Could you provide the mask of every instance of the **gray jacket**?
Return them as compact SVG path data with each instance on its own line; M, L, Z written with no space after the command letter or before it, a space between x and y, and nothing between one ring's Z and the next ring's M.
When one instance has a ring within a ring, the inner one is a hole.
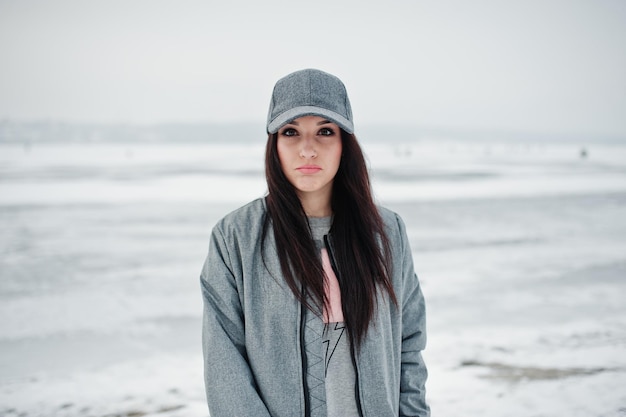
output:
M270 229L266 239L265 265L261 256L261 236L266 208L264 199L258 199L224 217L213 229L207 258L201 272L201 285L204 304L203 335L204 368L207 400L212 417L238 416L248 417L289 417L310 415L307 370L308 362L317 360L308 356L304 347L307 341L304 310L285 283L281 281L281 273L273 234ZM425 383L427 372L421 354L426 342L424 300L413 265L412 256L403 222L395 213L381 208L393 255L392 268L392 282L399 303L397 308L385 294L379 297L378 306L360 350L353 355L357 378L356 397L362 416L372 417L401 416L430 416L425 399ZM321 342L319 358L323 358Z

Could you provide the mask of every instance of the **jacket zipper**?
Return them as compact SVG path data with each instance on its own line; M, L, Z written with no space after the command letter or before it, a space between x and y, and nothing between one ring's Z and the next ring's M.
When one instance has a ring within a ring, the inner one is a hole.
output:
M360 417L363 417L363 414L361 402L360 393L359 372L357 364L355 350L350 336L350 347L351 357L355 373L355 397L357 408L358 413ZM328 253L331 267L338 278L340 275L337 266L332 246L330 242L329 235L324 235L324 243Z
M308 387L307 378L307 361L305 349L305 342L304 338L305 326L305 306L301 302L300 321L300 347L302 370L302 382L304 397L304 401L305 417L310 417L310 407Z
M360 417L363 417L363 413L360 398L359 372L358 369L356 361L356 356L354 352L354 349L351 345L351 353L352 361L355 372L355 397L357 406L357 410Z

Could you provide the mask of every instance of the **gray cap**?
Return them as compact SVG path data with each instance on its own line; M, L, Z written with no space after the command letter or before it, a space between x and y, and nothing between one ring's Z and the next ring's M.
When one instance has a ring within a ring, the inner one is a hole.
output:
M354 133L353 119L351 108L345 87L339 78L319 70L313 69L305 69L290 74L280 79L275 85L270 103L267 124L267 132L271 134L275 133L284 125L302 116L313 115L324 117L333 122L348 133Z

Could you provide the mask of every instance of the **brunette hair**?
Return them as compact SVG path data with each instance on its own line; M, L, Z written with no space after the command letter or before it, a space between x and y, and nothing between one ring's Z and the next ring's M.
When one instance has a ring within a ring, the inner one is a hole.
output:
M334 217L330 232L332 248L331 262L335 269L340 288L344 320L353 346L359 347L365 336L378 303L378 290L385 289L396 306L397 300L391 283L390 248L389 241L384 229L383 221L373 200L367 167L362 151L354 135L341 130L342 154L339 168L334 179L331 203ZM283 173L277 151L278 134L270 134L266 145L265 167L268 190L266 201L268 214L265 219L262 237L264 241L271 223L282 273L287 284L298 300L307 308L319 314L327 307L329 302L324 292L324 272L311 233L307 217L294 188Z

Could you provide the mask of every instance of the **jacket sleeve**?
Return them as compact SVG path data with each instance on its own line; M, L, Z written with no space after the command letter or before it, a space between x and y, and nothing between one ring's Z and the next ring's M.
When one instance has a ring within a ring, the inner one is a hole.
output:
M257 391L254 377L247 360L243 311L237 285L237 274L241 275L240 260L235 253L230 253L222 231L216 226L212 232L209 248L209 252L203 267L200 280L203 300L203 325L202 338L205 386L209 410L212 417L231 416L271 416Z
M402 320L401 370L399 416L414 416L425 417L430 416L430 410L425 398L425 384L427 377L427 370L420 352L426 347L426 333L425 302L414 267L411 250L405 226L401 218L397 216L401 240L402 254L402 268L403 284L401 298Z

